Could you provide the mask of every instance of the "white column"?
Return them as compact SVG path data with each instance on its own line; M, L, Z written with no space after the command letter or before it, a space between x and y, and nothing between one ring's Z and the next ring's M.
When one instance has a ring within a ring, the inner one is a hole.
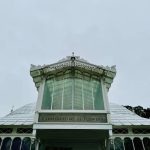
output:
M21 141L19 150L21 150L22 144L23 139L21 137Z
M115 150L114 138L113 140L113 146L114 150Z
M110 138L110 140L109 140L111 145L113 145L113 149L115 150L115 148L114 139Z
M11 142L9 150L11 150L12 144L14 139L11 139Z
M109 130L109 140L111 145L113 145L113 149L115 150L114 140L112 136L113 132L112 134L112 130L113 129Z
M0 147L0 150L1 150L2 145L3 143L3 139L2 139Z
M142 144L143 148L143 150L145 150L145 145L144 147L143 139L141 139Z
M65 81L66 81L63 75L63 83L62 96L62 100L61 109L63 110L64 97L64 91Z
M83 74L82 77L82 99L83 107L82 105L84 111L84 88L83 85L84 87L83 83L84 85L83 81L84 83L83 78Z
M134 150L135 150L135 148L134 144L133 139L131 139L133 147Z
M73 77L72 82L72 111L74 108L74 93L75 83L75 79Z
M39 149L39 145L40 141L38 138L35 142L35 150L38 150Z
M53 109L53 105L54 97L53 98L54 92L55 80L55 76L53 80L53 85L52 96L51 107L51 111Z
M34 145L35 139L35 138L31 138L30 150L31 150L33 143Z
M124 150L125 150L124 139L122 139L123 146Z
M106 150L110 150L111 139L110 141L110 139L106 139L105 143L106 142L105 144Z
M92 96L93 106L93 110L95 110L95 106L94 97L93 90L93 86L92 89Z

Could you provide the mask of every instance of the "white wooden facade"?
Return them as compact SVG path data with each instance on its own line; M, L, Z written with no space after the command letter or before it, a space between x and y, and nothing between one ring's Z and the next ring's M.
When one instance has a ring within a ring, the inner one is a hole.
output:
M6 116L0 118L0 150L52 150L106 150L150 150L150 120L138 116L124 107L113 103L109 103L108 96L108 92L112 82L116 74L115 66L109 67L99 66L89 63L77 56L72 55L54 64L41 66L36 66L32 65L30 72L38 92L38 98L36 103L28 104L12 112ZM64 88L66 88L65 82L67 82L71 89L72 105L68 105L69 109L65 109L64 103L66 98ZM94 93L94 87L98 87L98 81L100 85L99 89L101 90L101 100L104 101L100 103L96 101L97 92ZM58 85L57 88L62 90L61 95L59 90L57 90L54 96L54 88L57 83L56 80L59 74L64 77L58 80L61 83L62 89ZM71 72L79 72L80 77L72 77L66 78L65 74L68 70ZM52 101L43 105L44 95L49 94ZM47 83L50 84L50 83L54 84L51 89L48 86L48 93L45 93ZM75 99L77 91L81 94L81 101ZM76 92L75 87L71 86L72 80L74 80L74 86L79 82L82 84L77 86ZM85 104L86 100L91 105L88 109ZM92 100L91 101L86 97L86 93L90 95ZM85 81L84 76L88 75L88 81ZM90 84L92 88L85 86ZM73 104L77 104L74 109ZM60 103L61 106L56 106ZM52 106L46 106L50 104ZM91 92L91 95L88 93Z

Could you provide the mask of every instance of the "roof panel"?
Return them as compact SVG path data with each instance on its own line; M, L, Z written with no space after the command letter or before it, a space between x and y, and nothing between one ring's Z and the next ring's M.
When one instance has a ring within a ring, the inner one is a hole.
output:
M0 125L32 125L33 123L34 114L35 110L35 103L30 103L32 104L28 104L12 112L4 117L0 118Z
M130 111L124 107L113 103L110 103L110 107L111 117L112 125L120 126L121 125L150 125L150 119L146 119L141 117ZM35 103L30 103L32 104L28 104L16 110L9 114L4 117L0 118L0 125L32 125L33 123L35 108Z
M111 118L113 126L114 125L119 125L117 124L124 125L150 125L150 119L143 118L137 115L133 112L132 112L126 108L122 106L112 103L110 103Z

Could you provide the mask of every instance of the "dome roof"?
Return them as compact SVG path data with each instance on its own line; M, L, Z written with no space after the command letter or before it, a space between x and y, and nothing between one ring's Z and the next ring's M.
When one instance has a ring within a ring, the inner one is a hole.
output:
M112 125L118 126L123 125L150 125L150 119L143 118L130 111L126 108L117 104L111 103L110 104L111 119ZM19 108L7 115L1 118L0 119L0 125L33 125L34 116L35 110L35 103L29 103L31 104L23 105L25 106Z

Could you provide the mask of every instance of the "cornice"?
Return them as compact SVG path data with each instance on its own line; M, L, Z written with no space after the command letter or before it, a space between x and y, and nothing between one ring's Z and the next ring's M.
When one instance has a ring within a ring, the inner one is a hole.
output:
M30 73L37 88L39 87L40 83L44 77L50 74L55 74L57 72L64 71L65 69L74 68L81 69L86 72L87 71L91 73L91 74L95 74L102 77L104 81L105 84L106 82L106 87L109 89L114 78L116 74L116 68L115 66L109 67L107 66L105 67L101 65L101 66L96 65L89 63L86 61L82 59L79 59L79 57L74 56L70 57L67 57L67 59L64 59L56 63L50 65L46 65L40 66L41 65L36 66L31 64Z

